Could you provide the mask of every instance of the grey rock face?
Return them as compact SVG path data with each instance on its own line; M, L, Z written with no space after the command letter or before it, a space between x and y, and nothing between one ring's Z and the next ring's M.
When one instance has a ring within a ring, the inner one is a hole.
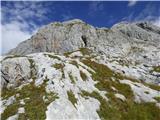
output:
M23 57L17 57L15 58L9 58L5 60L1 61L1 83L2 87L15 87L21 85L23 83L27 83L27 82L31 77L31 71L30 67L31 69L30 63L28 59L29 58Z
M158 62L160 54L160 28L151 24L147 22L137 23L119 23L115 25L110 29L104 28L95 28L91 26L80 20L76 19L70 21L59 23L61 22L55 22L40 28L38 32L29 39L19 44L15 49L11 50L8 54L24 55L32 53L43 52L53 52L61 54L67 52L73 51L83 47L92 47L95 51L106 54L108 57L112 57L116 58L117 57L131 61L148 64L159 64Z

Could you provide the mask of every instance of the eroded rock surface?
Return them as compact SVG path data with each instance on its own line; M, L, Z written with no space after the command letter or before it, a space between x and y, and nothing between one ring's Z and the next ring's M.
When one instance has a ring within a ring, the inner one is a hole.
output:
M39 29L38 32L29 39L19 44L15 49L11 50L8 54L26 55L27 54L41 52L53 52L61 54L65 52L69 52L84 47L90 47L97 52L106 54L108 56L113 58L118 57L122 59L130 61L130 62L143 63L150 65L156 65L160 64L159 61L160 57L160 28L151 24L147 22L135 23L128 23L122 22L115 25L109 29L107 28L96 28L80 20L77 19L69 21L60 23L61 22L55 22L45 26Z

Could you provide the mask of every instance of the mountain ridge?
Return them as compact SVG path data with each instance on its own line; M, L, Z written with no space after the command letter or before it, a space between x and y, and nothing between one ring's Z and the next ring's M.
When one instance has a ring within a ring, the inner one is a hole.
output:
M160 38L160 28L153 25L147 22L135 23L118 23L111 27L110 29L106 28L95 28L92 26L78 19L74 19L74 20L63 22L55 22L45 26L39 29L37 33L31 37L32 38L28 40L21 43L15 48L8 53L9 54L25 55L27 54L41 52L55 52L61 54L65 52L70 52L76 50L83 47L91 47L95 49L95 51L102 52L110 56L112 51L106 50L108 49L113 50L114 54L119 57L122 57L124 53L125 54L132 48L134 43L136 44L134 45L140 44L139 46L146 46L151 47L153 50L155 46L157 50L160 46L157 44L160 43L159 36ZM155 57L158 56L153 53ZM149 29L150 27L150 31L146 31ZM147 49L144 47L144 51ZM159 51L158 54L159 56Z

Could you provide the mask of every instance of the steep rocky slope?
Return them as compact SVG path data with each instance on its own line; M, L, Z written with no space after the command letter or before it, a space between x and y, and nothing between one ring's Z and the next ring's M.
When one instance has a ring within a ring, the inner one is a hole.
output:
M62 54L66 52L70 52L84 47L89 48L98 53L104 55L111 60L119 62L125 66L134 66L143 67L143 70L138 77L136 72L133 76L139 79L149 82L155 83L159 83L160 74L150 72L150 68L160 66L160 28L151 24L147 22L135 23L127 23L123 22L116 24L112 27L110 29L106 28L96 28L80 20L76 19L74 20L68 21L60 23L61 22L55 22L45 26L39 29L38 32L29 39L19 44L15 49L11 50L8 54L19 55L26 55L31 53L46 52L53 52L58 54Z
M75 19L70 21L60 23L60 22L51 23L39 29L38 32L29 39L21 43L15 48L11 50L8 54L0 57L1 81L1 97L0 102L1 106L0 111L2 120L14 120L18 119L23 120L41 120L45 119L49 120L70 119L85 119L123 120L160 120L160 36L160 28L153 25L147 22L137 23L119 23L110 28L96 28L80 20Z
M66 53L63 55L57 55L59 54L45 52L32 54L24 56L9 56L1 58L1 70L3 86L1 100L1 120L10 119L28 119L32 120L39 119L55 120L64 119L88 119L95 120L93 119L125 120L123 119L132 120L141 120L139 119L148 120L158 120L160 117L160 93L159 95L160 87L157 85L149 84L134 78L130 76L130 74L143 69L127 67L128 75L115 69L117 66L119 69L124 67L123 65L107 60L105 56L99 55L91 50L86 48L82 48L74 52ZM139 71L135 74L139 75Z
M61 53L68 52L84 47L90 47L99 53L103 53L110 57L117 57L122 58L129 61L140 63L145 63L151 65L158 65L160 57L160 28L151 24L147 22L137 23L124 23L122 22L115 25L109 29L107 28L96 28L80 20L76 19L70 21L59 23L61 22L55 22L45 26L38 30L38 32L29 39L19 44L15 49L11 50L8 54L24 55L32 53L43 52L53 52L61 54Z

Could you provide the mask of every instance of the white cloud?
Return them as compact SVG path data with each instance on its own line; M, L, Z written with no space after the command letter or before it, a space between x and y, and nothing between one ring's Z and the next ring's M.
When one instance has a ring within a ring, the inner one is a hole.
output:
M153 24L160 27L160 17L158 18L154 21L153 20Z
M134 6L135 4L136 6L137 0L129 0L128 3L129 1L128 6L130 7Z
M31 33L27 32L28 31L23 31L22 28L25 27L25 24L22 24L14 21L12 22L7 24L1 25L1 29L2 39L1 43L2 45L1 44L2 48L2 54L6 53L7 52L11 49L13 48L19 43L31 37Z
M35 22L41 22L47 19L46 15L48 11L48 7L46 6L49 5L44 3L46 2L37 2L33 1L27 2L29 1L23 1L19 2L15 1L16 2L5 2L7 3L1 6L1 12L2 16L1 21L1 41L0 46L1 44L1 50L0 52L3 54L7 52L11 49L16 47L19 43L31 37L31 34L37 30L37 29L40 25Z

